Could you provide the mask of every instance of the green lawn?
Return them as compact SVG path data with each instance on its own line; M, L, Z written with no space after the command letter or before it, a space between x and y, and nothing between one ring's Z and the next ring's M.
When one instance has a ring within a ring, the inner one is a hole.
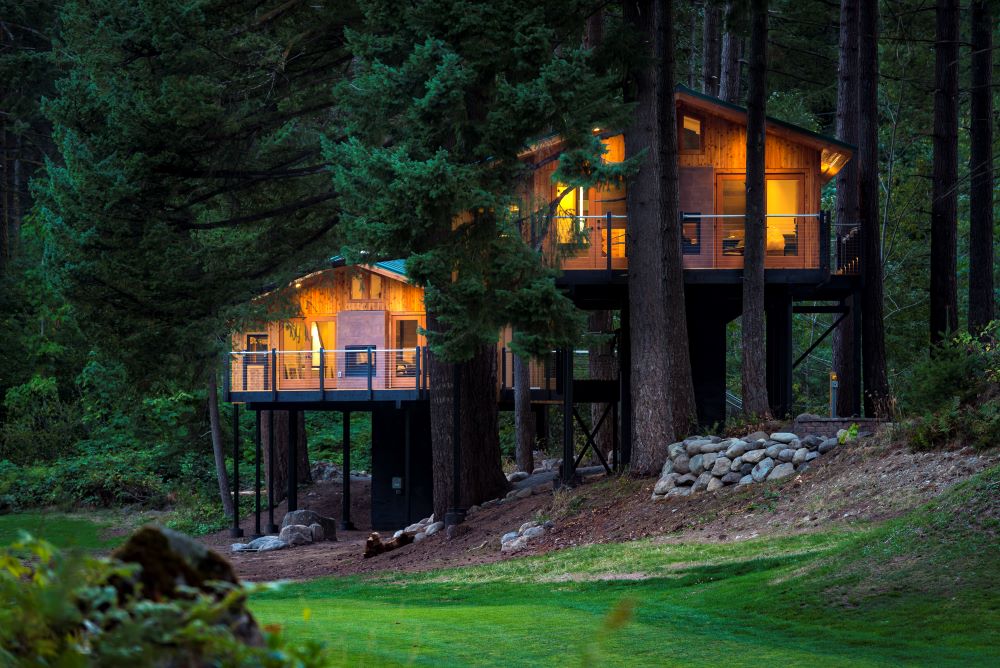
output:
M1000 470L994 468L938 502L899 520L853 532L824 533L721 545L663 545L648 541L580 548L486 566L412 575L385 575L374 578L333 578L289 585L254 596L253 609L264 624L280 624L292 638L320 639L330 646L337 661L345 665L664 665L785 666L996 665L1000 649Z
M4 515L0 515L0 546L9 544L19 539L19 531L26 531L59 547L86 549L90 550L109 549L119 543L120 539L105 539L104 534L109 524L104 522L56 513L29 512Z

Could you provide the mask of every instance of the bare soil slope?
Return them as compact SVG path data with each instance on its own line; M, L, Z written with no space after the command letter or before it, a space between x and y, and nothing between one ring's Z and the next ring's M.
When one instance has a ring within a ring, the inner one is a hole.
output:
M237 553L230 556L238 573L247 580L306 579L322 576L393 571L417 571L491 562L578 545L652 537L666 541L732 541L767 535L812 531L885 519L902 513L938 495L951 486L1000 461L1000 452L976 453L968 449L916 454L883 438L876 437L840 447L819 459L811 470L779 483L755 484L655 502L650 500L655 478L590 478L574 489L536 495L476 513L466 521L467 532L449 541L441 532L421 542L366 560L361 557L369 526L368 481L354 481L352 488L353 519L360 530L340 533L338 542L330 542L265 553ZM555 527L517 555L501 554L499 536L532 519L553 519ZM340 517L340 484L318 483L300 493L302 506L333 517ZM226 531L204 538L209 545L226 554L232 541ZM244 532L252 533L252 516L243 519ZM284 508L275 511L279 524Z

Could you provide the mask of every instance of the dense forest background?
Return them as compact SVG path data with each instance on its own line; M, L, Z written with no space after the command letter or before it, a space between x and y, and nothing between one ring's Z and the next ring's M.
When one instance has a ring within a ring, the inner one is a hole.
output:
M334 189L350 182L329 165L357 158L327 134L327 116L347 91L353 44L345 34L360 20L354 3L328 3L310 13L257 7L261 3L0 0L0 187L3 196L0 226L0 505L146 504L181 508L176 521L182 528L202 530L220 518L207 407L215 384L205 382L203 370L218 364L228 332L251 315L248 298L347 247L352 225L333 207ZM927 0L882 0L879 4L879 227L883 243L886 348L889 378L899 415L922 415L953 400L970 363L964 355L929 355L929 306L935 68L935 3ZM771 0L766 113L811 130L835 136L840 4L826 0ZM676 79L693 88L706 89L704 73L722 35L740 45L750 30L739 3L675 2ZM966 327L969 255L969 9L962 7L959 69L958 284L960 331ZM795 370L796 412L826 413L833 352L827 338ZM307 426L311 457L338 460L339 417L313 414ZM82 219L96 199L121 227L96 234L53 213L77 206ZM795 354L807 349L830 324L833 315L795 315ZM740 334L738 321L730 327L730 390L740 389ZM356 416L354 468L365 468L366 421ZM390 5L366 2L367 20L392 21ZM609 3L605 43L614 46L615 4ZM307 57L288 59L287 44L311 44ZM746 61L740 61L735 100L746 94ZM551 3L554 15L571 5L578 16L594 3ZM511 426L505 422L500 439L507 457L513 453ZM835 180L823 193L824 209L835 210ZM388 53L394 45L368 40L363 48ZM228 406L222 405L222 439L229 442ZM350 122L363 129L377 122L359 113ZM463 2L454 11L476 14L476 3ZM186 158L190 171L175 170L177 155ZM966 337L957 348L981 345ZM250 421L244 439L250 457ZM219 163L233 172L220 178ZM621 110L608 108L610 123ZM528 4L507 2L510 11Z

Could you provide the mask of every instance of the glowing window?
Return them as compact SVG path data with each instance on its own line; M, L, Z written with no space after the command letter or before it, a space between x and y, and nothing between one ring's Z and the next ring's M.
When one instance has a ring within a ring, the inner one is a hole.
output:
M587 225L586 219L582 217L587 215L590 203L586 200L584 188L570 189L560 200L555 217L556 236L558 244L573 244L581 241ZM563 184L556 184L556 195L560 194L567 190L567 186Z
M701 119L695 116L686 114L681 114L680 122L679 145L679 149L683 152L702 152L703 125Z

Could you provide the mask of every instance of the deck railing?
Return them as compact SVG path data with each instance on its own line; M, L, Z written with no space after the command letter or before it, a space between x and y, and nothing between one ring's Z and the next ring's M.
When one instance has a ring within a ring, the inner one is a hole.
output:
M380 349L373 347L359 346L340 350L327 350L323 349L299 351L234 351L229 354L229 390L234 393L247 392L366 390L370 391L396 389L421 390L428 388L427 347L399 349Z
M829 215L825 210L815 213L774 213L765 215L765 269L829 269ZM683 212L681 216L683 265L685 269L739 269L743 267L745 215L741 214L704 214Z
M836 227L834 272L838 274L860 274L862 247L862 230L859 224L838 224Z
M543 390L553 392L560 392L562 380L561 351L553 350L538 358L533 358L528 361L529 368L530 386L531 390ZM511 349L504 347L499 350L499 372L501 390L514 389L514 353ZM584 349L572 351L573 376L574 380L587 380L592 379L592 374L590 369L591 351Z

